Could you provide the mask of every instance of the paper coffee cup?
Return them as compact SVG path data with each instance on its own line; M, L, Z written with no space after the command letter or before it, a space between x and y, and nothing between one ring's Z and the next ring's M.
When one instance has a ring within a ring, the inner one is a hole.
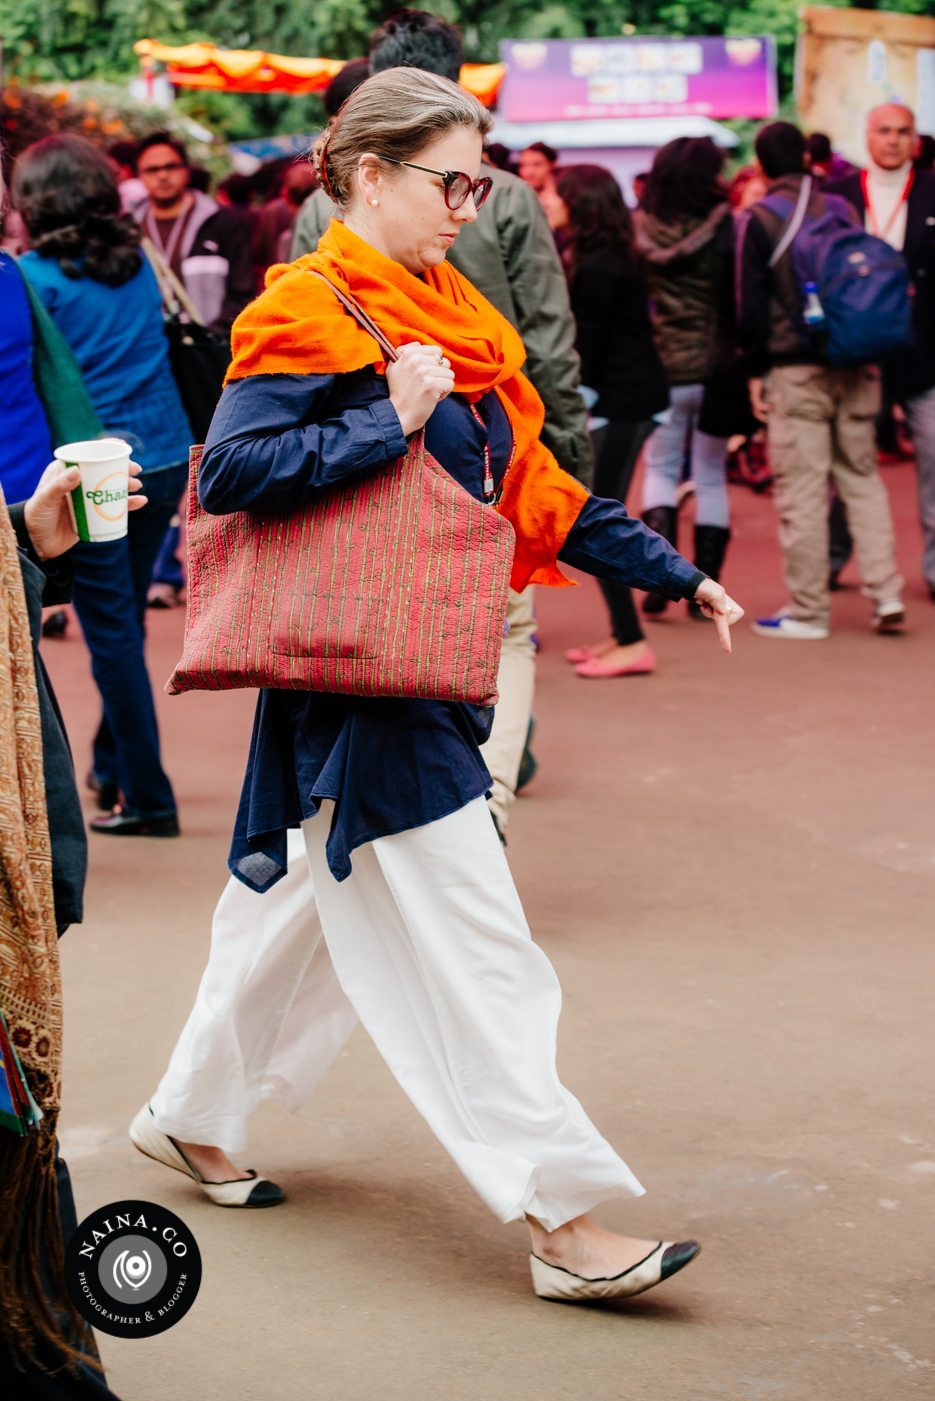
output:
M103 438L67 444L54 450L54 456L66 467L77 467L81 474L80 482L71 492L69 503L79 540L87 542L99 542L117 539L126 536L129 490L129 464L132 450L129 444L119 438Z

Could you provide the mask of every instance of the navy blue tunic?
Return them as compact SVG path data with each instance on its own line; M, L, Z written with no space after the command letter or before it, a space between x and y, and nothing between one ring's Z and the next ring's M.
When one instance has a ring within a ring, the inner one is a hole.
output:
M338 881L350 874L352 850L378 837L404 831L444 817L487 791L491 780L478 748L489 735L494 711L459 703L267 690L260 693L248 763L229 860L231 872L256 891L266 891L286 870L286 830L315 814L322 799L333 799L335 808L327 849L329 866ZM369 368L340 376L260 375L228 384L213 419L200 468L199 495L205 509L218 515L248 508L265 513L286 513L301 507L323 489L367 475L404 454L407 445L384 379ZM591 498L585 505L559 556L564 562L609 579L680 598L692 596L704 576L616 502ZM478 401L479 423L464 398L455 394L439 403L426 425L426 448L474 498L483 499L484 449L488 441L494 480L498 485L510 459L512 440L509 419L493 391Z

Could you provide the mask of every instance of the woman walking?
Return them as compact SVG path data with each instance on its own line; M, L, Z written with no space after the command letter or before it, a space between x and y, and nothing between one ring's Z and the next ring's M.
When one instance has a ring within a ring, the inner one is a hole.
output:
M328 990L339 987L407 1094L498 1220L529 1223L534 1287L542 1297L579 1299L638 1293L683 1267L698 1251L695 1242L644 1241L603 1231L587 1214L599 1201L644 1190L556 1076L555 1041L561 991L547 958L532 942L502 848L482 797L490 781L477 746L489 729L491 711L459 703L264 690L260 698L230 862L232 871L275 907L286 862L286 829L301 827L317 907L307 911L305 1007L328 1009ZM474 498L491 502L503 487L499 508L516 530L515 584L561 581L556 559L678 597L696 596L715 620L724 645L743 610L616 503L597 499L564 473L538 441L543 406L520 373L525 353L516 332L444 259L462 226L475 219L489 191L481 156L490 117L479 103L446 78L397 68L370 78L350 96L317 152L318 174L344 217L329 228L315 253L271 274L266 291L234 324L232 372L206 443L199 481L202 504L211 512L294 512L323 490L383 470L405 453L407 436L425 427L427 449ZM245 1176L209 1143L183 1138L163 1106L140 1110L130 1134L142 1151L203 1181L205 1165L235 1181ZM344 310L323 278L356 299L400 352L394 363ZM265 967L251 969L250 985L272 1012L294 994ZM340 1044L340 1036L321 1036L305 1079L320 1078Z
M576 347L581 358L581 381L596 397L591 412L606 423L595 432L595 495L625 502L641 451L670 400L666 380L653 340L645 281L633 250L633 221L614 176L602 167L583 164L570 167L559 175L558 192L568 212L567 240L563 256L569 280L570 299L577 328ZM611 637L598 645L572 648L566 655L580 677L594 679L647 674L655 670L656 658L645 639L629 587L603 579L599 581L610 615Z
M140 249L136 225L120 212L119 195L105 156L81 137L64 135L45 138L27 149L17 163L13 187L15 200L29 231L33 249L21 258L21 269L70 346L105 431L128 441L143 472L148 509L130 516L127 537L112 542L77 545L73 553L75 576L73 601L91 654L93 673L104 705L94 743L89 783L107 815L92 820L91 829L104 834L174 836L179 832L174 792L161 762L156 715L143 649L146 597L153 566L186 480L190 429L170 368L158 285Z
M706 576L719 579L730 536L726 471L727 439L733 428L723 420L724 404L719 401L719 372L729 366L733 340L733 223L726 189L721 180L724 156L710 138L678 138L660 149L655 158L636 218L637 246L648 273L656 345L666 373L672 403L668 416L649 440L643 491L643 520L672 543L676 543L678 494L687 452L696 501L695 561ZM668 600L657 591L645 601L644 612L657 615L665 610Z

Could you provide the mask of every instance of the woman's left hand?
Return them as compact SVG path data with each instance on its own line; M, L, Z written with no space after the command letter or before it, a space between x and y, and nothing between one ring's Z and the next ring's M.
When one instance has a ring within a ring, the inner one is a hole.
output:
M710 579L706 579L698 588L694 597L705 616L715 622L721 646L728 654L732 650L730 628L742 619L745 613L741 606L730 598L721 585Z
M24 510L25 524L34 548L40 559L54 559L68 551L78 540L67 499L80 480L80 471L76 468L65 468L58 460L46 467L33 494L26 503ZM140 465L130 462L128 510L139 509L147 504L147 498L141 494Z

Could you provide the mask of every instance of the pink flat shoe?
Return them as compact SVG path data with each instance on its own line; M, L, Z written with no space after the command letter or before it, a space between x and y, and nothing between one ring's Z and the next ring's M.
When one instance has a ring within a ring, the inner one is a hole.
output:
M579 664L591 660L595 655L593 648L586 645L568 649L565 654L565 660L572 664Z
M650 648L643 655L629 662L621 664L610 663L598 657L592 657L575 667L576 675L586 679L600 679L633 675L644 675L653 673L656 668L656 657Z

